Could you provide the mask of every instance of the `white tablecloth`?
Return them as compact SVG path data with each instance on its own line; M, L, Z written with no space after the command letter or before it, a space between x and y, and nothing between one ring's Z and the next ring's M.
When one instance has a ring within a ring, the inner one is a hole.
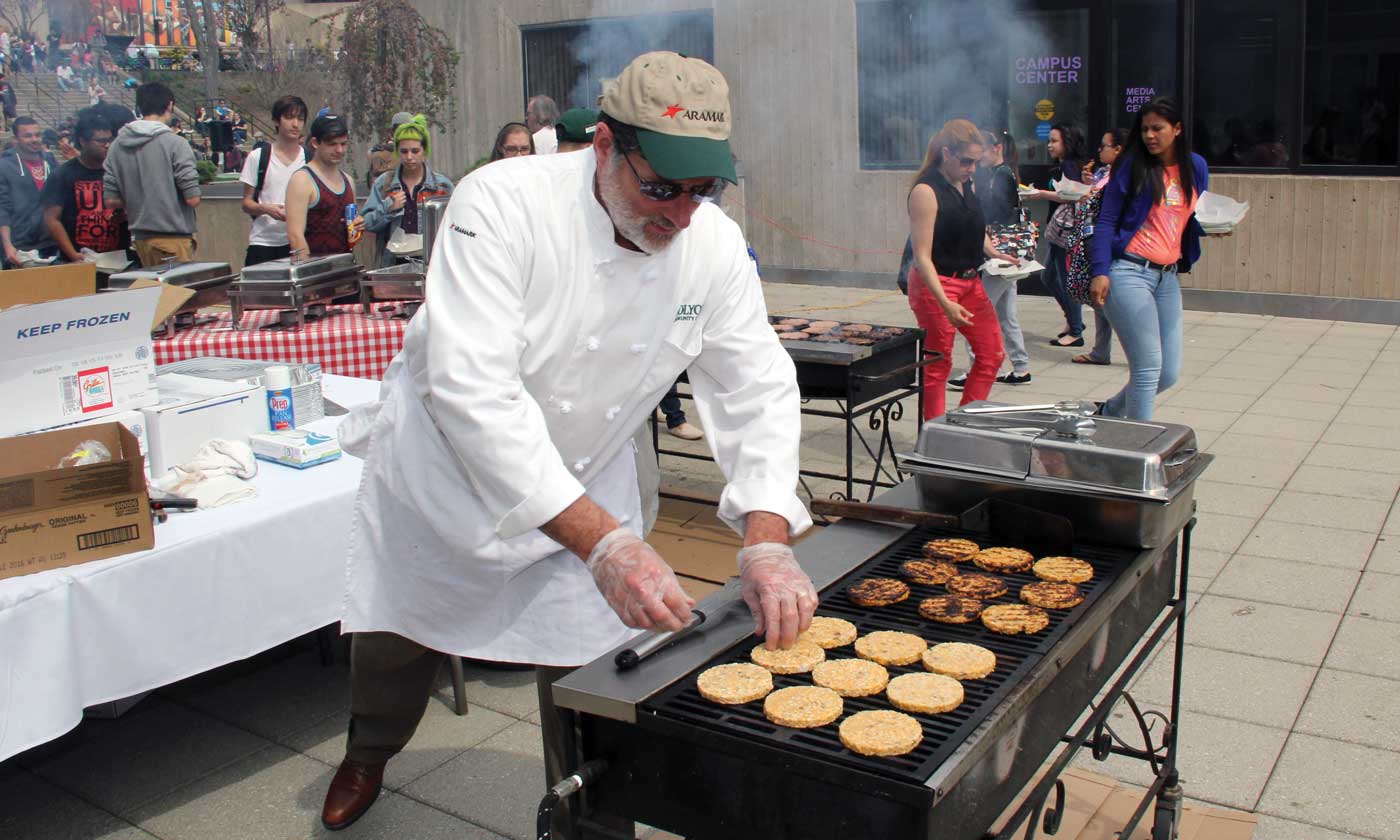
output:
M347 456L303 471L259 461L256 499L215 509L174 514L155 528L156 546L151 550L0 581L0 760L55 738L79 723L84 707L135 695L260 652L339 620L344 591L344 569L352 507L362 468L361 460ZM325 396L350 409L377 398L379 382L327 375L322 383ZM328 417L308 427L323 432L332 431L344 417Z

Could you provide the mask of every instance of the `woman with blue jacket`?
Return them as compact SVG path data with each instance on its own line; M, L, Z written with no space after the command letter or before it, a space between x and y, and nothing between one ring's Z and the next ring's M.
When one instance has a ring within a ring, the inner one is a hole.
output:
M1195 206L1208 185L1209 174L1205 160L1192 152L1176 100L1159 96L1140 110L1126 150L1104 188L1095 236L1090 239L1091 303L1104 307L1129 361L1130 377L1126 386L1102 406L1103 414L1138 420L1151 420L1156 394L1173 386L1179 377L1182 349L1182 301L1178 275L1200 258L1202 230L1195 217Z
M394 169L384 173L376 179L368 197L362 215L366 230L376 234L377 242L376 268L395 264L396 258L385 250L396 228L407 234L422 234L420 218L421 201L438 195L450 195L454 185L450 179L428 168L429 131L425 116L420 114L396 128L393 139L399 163Z

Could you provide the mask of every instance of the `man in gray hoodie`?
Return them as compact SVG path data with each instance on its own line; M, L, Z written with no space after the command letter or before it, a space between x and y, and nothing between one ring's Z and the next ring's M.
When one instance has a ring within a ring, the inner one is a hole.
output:
M134 246L144 266L158 265L171 256L182 262L192 260L195 252L196 208L200 202L200 191L193 153L188 143L169 128L174 109L174 98L170 88L158 82L140 85L136 92L136 102L141 118L124 125L113 143L104 165L104 201L108 208L125 208Z

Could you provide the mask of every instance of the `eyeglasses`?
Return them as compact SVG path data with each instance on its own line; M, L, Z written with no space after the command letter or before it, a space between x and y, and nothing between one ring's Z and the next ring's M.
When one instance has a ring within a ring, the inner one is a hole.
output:
M502 147L502 152L508 154L524 154L528 155L531 151L530 146L526 145L522 146L510 145L506 145Z
M705 184L692 187L687 187L668 181L649 181L642 179L626 153L620 153L637 180L641 194L650 200L661 202L671 201L683 194L687 194L697 203L714 200L723 190L725 182L721 179L714 179Z

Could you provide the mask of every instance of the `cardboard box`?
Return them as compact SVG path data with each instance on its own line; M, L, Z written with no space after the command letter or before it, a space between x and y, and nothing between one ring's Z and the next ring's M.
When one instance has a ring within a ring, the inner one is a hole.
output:
M140 452L144 459L148 454L149 446L145 416L140 410L132 410L114 414L103 418L80 421L73 423L27 433L29 435L45 432L73 428L85 427L103 423L114 422L120 424L132 432L138 441Z
M695 498L680 499L663 496L655 525L647 540L676 572L683 590L698 601L718 589L731 577L738 574L737 554L743 545L742 539L716 516L717 503Z
M247 442L251 435L269 430L264 389L258 386L241 382L228 382L174 374L161 374L155 378L160 395L158 404L142 409L147 424L151 476L159 478L170 468L190 459L207 441L218 438Z
M294 429L286 431L270 431L252 435L249 442L255 456L260 459L299 469L303 469L340 458L342 454L337 437Z
M154 543L149 502L138 444L132 433L116 422L66 429L18 438L0 439L0 579L52 569L152 548ZM71 467L57 466L68 455L89 440L99 442L110 451L111 462Z

